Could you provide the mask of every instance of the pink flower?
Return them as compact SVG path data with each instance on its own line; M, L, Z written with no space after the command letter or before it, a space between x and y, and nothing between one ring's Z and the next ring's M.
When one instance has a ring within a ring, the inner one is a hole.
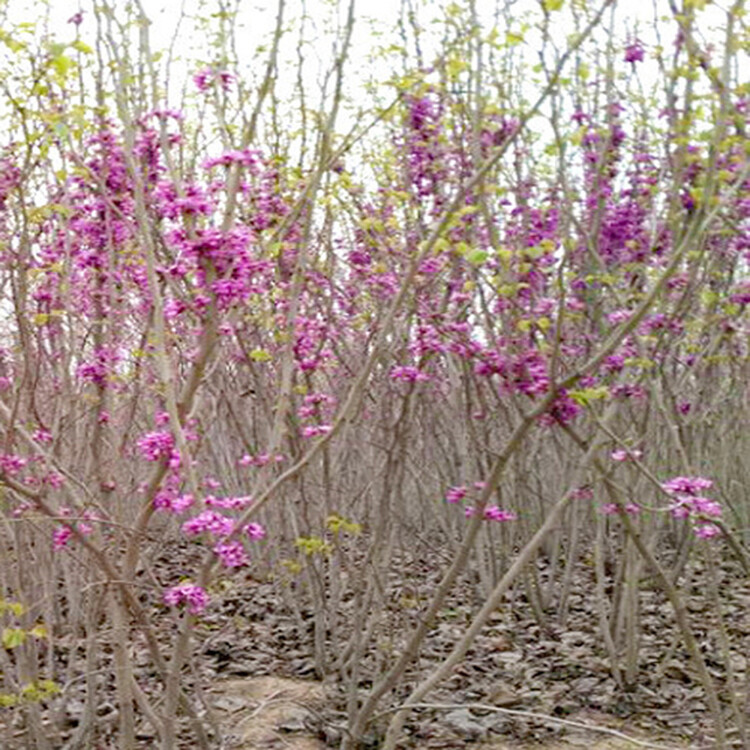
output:
M625 62L634 63L643 61L645 56L645 51L641 41L636 39L628 44L625 50L624 58Z
M262 539L266 537L266 530L260 523L252 522L244 526L243 531L247 534L250 539L254 540L258 540Z
M708 523L706 524L701 524L694 527L694 532L697 537L706 539L720 535L721 531L719 527L713 524Z
M615 515L619 513L619 505L615 503L606 503L601 506L601 512L606 515Z
M638 450L634 450L616 449L610 455L613 461L622 462L627 460L630 458L640 458L642 455L642 451Z
M56 472L51 471L44 476L44 482L48 484L52 488L56 489L60 488L64 484L64 480L63 476Z
M711 517L720 517L722 513L721 505L717 502L711 499L704 497L692 497L691 502L692 508L695 513Z
M218 507L228 509L243 509L252 503L253 498L250 496L242 496L219 498L209 495L204 500L205 504L208 506Z
M209 598L205 590L201 587L194 584L184 583L167 589L164 593L163 599L164 603L170 606L178 606L182 604L187 604L190 614L199 614L208 604Z
M143 458L148 461L156 461L163 457L170 456L174 446L174 441L171 433L164 431L159 432L151 432L146 434L139 439L137 444Z
M429 380L429 376L415 367L411 366L399 366L393 368L390 372L390 377L393 379L399 379L408 382L421 382Z
M501 522L516 520L517 516L514 512L501 509L497 506L487 506L484 511L484 519Z
M223 542L214 546L213 550L224 566L231 568L244 566L248 564L249 560L241 543L236 540L231 542Z
M53 532L53 547L56 551L66 546L73 534L72 529L68 526L60 526Z
M188 536L197 536L204 532L207 532L218 537L224 537L230 535L234 528L234 520L214 511L207 510L202 512L198 515L184 522L182 526L182 531Z
M690 507L686 504L684 500L680 500L679 502L671 506L670 510L673 517L679 519L683 519L689 517L691 513Z
M228 90L230 86L235 80L235 76L227 71L216 71L208 67L197 72L193 77L193 81L200 92L204 94L212 85L217 84L224 90Z
M689 477L679 476L662 483L661 487L668 493L675 495L688 495L692 496L697 495L699 491L713 487L713 481L704 477Z
M449 503L455 504L463 500L467 496L468 492L467 488L464 486L455 486L448 489L446 493L445 500Z
M171 506L171 509L173 513L179 514L183 512L193 505L194 501L194 498L192 494L182 494L173 499Z
M333 428L332 425L325 424L321 425L310 425L302 428L301 433L303 437L315 437L327 434L331 432Z
M52 434L46 429L40 428L35 431L32 436L36 442L44 444L48 444L52 442L53 438Z

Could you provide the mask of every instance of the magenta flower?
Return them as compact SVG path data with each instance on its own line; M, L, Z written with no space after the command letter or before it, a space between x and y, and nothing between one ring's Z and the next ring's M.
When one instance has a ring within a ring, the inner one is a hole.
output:
M253 499L251 496L241 496L220 498L209 495L204 500L205 504L208 506L218 507L228 509L243 509L252 503Z
M174 446L174 440L171 433L164 431L147 433L139 439L137 444L143 458L148 461L156 461L161 458L170 456Z
M266 537L266 530L260 523L252 522L243 527L243 531L247 534L250 539L254 540L258 540L262 539Z
M178 606L182 604L187 604L190 614L199 614L207 605L209 601L209 597L204 589L196 584L185 583L171 587L164 592L163 601L169 606Z
M184 522L182 526L182 531L188 536L197 536L206 532L218 537L225 537L230 535L234 529L235 524L234 520L214 511L209 510L205 510L198 515Z
M514 512L501 509L497 506L487 506L484 511L484 519L500 522L512 521L518 519Z
M315 437L324 435L330 433L333 429L332 425L325 424L321 425L310 425L302 428L301 433L303 437Z
M232 541L230 542L222 542L213 547L213 551L221 561L223 565L229 568L241 567L246 565L250 562L240 541Z
M631 458L640 458L642 455L642 451L635 449L633 450L617 449L610 454L611 459L618 462L623 462Z
M704 477L689 477L679 476L662 483L661 487L668 493L675 495L683 495L696 496L701 490L713 487L713 481Z
M53 547L56 551L66 546L73 534L72 529L68 526L60 526L53 532Z
M209 66L197 72L193 77L193 81L200 92L204 93L212 86L216 84L220 86L224 91L228 90L235 79L235 76L227 71L216 71Z
M720 535L721 531L719 527L714 524L706 523L708 524L701 524L694 527L694 532L697 537L706 539Z
M468 489L464 486L455 486L448 489L445 496L445 500L449 503L455 504L461 501L466 497L468 493Z
M624 60L629 63L634 63L643 61L645 56L645 51L642 42L636 39L628 44L625 49Z
M429 380L429 376L415 367L411 366L396 366L390 372L390 377L408 382L419 382Z

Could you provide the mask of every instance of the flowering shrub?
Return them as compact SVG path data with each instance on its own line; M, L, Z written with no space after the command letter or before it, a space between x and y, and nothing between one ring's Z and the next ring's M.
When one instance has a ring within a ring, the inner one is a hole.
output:
M0 150L0 287L6 292L0 318L0 467L9 579L28 580L28 595L78 633L81 627L95 644L101 622L72 614L108 598L103 631L126 634L114 644L121 734L133 733L141 709L167 747L177 746L176 715L203 716L180 683L196 621L226 578L262 571L279 584L297 623L311 615L316 670L354 675L342 654L362 654L362 668L388 672L357 677L354 725L344 741L360 742L381 695L360 700L361 685L397 685L403 657L373 659L373 636L390 615L382 589L403 572L396 558L444 542L452 550L423 622L431 622L475 551L485 585L540 530L557 535L550 556L566 549L565 582L549 596L568 597L579 550L601 532L597 551L614 559L637 533L660 554L679 523L657 524L663 508L703 538L731 535L733 523L749 523L742 501L730 525L707 477L676 476L661 484L670 504L651 507L654 477L702 465L729 494L741 486L750 312L750 185L745 144L750 112L746 85L737 79L739 42L714 50L693 32L697 1L674 19L670 55L639 25L638 36L596 36L600 17L591 5L543 1L522 24L547 34L558 17L588 31L566 38L566 51L533 50L535 71L526 69L530 44L511 17L491 31L454 2L439 21L435 60L421 51L418 11L401 47L381 51L400 73L389 79L388 108L374 85L347 85L348 34L333 37L335 53L319 106L311 107L305 62L296 73L298 104L290 107L276 82L290 56L282 12L264 66L242 67L230 11L217 12L216 46L191 65L179 110L136 7L94 9L98 32L81 10L61 29L2 28L0 74L8 107ZM126 662L143 642L164 695L133 687ZM114 46L109 29L138 30L138 66ZM630 660L638 645L622 648L619 620L604 637ZM29 651L14 678L18 683L39 656ZM161 634L162 603L178 611ZM586 63L590 40L602 42L594 66ZM629 568L596 562L596 576ZM577 501L553 523L559 502ZM308 49L304 23L295 55ZM339 18L320 33L339 34ZM354 631L363 641L338 642Z

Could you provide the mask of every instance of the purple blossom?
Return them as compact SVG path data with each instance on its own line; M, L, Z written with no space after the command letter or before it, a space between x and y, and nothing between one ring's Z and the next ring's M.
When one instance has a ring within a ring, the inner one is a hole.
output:
M243 529L244 533L252 540L258 540L262 539L266 537L266 531L264 527L259 523L255 522L251 522L244 526Z
M705 539L717 536L721 534L720 528L714 524L707 523L696 525L693 530L696 536Z
M661 486L666 492L673 495L681 495L696 496L701 490L710 489L713 485L713 481L704 477L691 477L679 476L664 482Z
M464 486L455 486L449 488L446 493L445 499L448 503L455 504L462 501L468 495L468 489Z
M208 506L218 507L226 509L241 509L245 508L252 503L253 499L251 496L240 496L219 498L208 494L204 500L205 504Z
M325 435L331 432L333 428L332 425L326 424L320 425L309 425L302 428L301 433L303 437L315 437Z
M502 522L516 520L517 516L514 512L502 509L497 506L489 506L484 509L484 518L491 521Z
M212 510L205 510L196 516L184 522L182 526L182 531L188 536L197 536L206 532L218 537L225 537L230 535L234 529L235 524L234 520Z
M390 377L393 379L403 380L407 382L417 382L429 380L429 376L415 367L411 366L396 366L390 372Z
M209 601L209 597L204 589L198 585L187 583L174 586L164 591L163 602L169 606L178 606L182 604L187 604L190 614L198 614L205 609Z
M200 92L205 93L212 85L217 84L224 90L227 91L235 79L235 76L227 71L217 71L209 67L199 70L193 77L193 81Z
M139 439L137 444L143 458L148 461L156 461L161 458L170 456L174 447L174 439L170 432L163 431L155 431L146 434Z
M249 564L249 559L241 542L235 541L229 542L222 542L214 546L213 550L224 566L230 568L241 567Z
M66 546L73 534L72 530L68 525L63 525L56 529L53 534L53 547L56 551Z
M624 60L629 63L634 63L643 61L645 56L645 51L642 42L636 39L628 44L625 49Z

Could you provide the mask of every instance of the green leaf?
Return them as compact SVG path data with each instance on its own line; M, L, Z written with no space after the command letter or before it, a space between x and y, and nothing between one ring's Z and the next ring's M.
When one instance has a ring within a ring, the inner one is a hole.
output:
M474 265L480 265L484 263L487 259L489 254L486 250L476 249L468 254L467 259Z
M564 0L542 0L542 4L544 9L548 12L553 12L561 10L564 4Z
M59 76L64 78L75 63L71 58L65 55L59 55L52 59L52 65Z
M48 637L48 633L46 627L41 623L36 625L30 630L29 630L28 634L35 638L40 639L44 639Z
M6 649L10 650L24 643L28 634L22 629L18 628L5 628L2 633L2 644Z
M250 353L250 359L257 362L267 362L272 360L272 356L267 350L260 348L254 348Z
M92 54L93 50L90 46L81 40L77 39L71 45L71 47L81 53L86 54Z

